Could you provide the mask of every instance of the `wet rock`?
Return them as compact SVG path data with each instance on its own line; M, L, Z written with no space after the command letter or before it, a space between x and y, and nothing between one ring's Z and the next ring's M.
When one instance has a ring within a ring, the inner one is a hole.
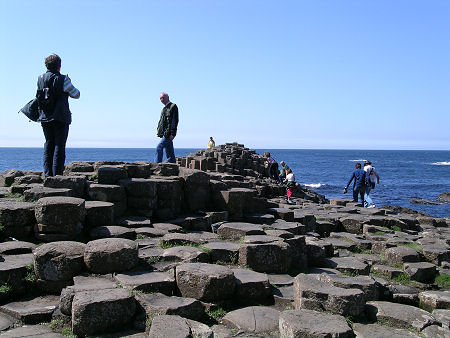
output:
M116 238L108 238L106 239L101 239L92 241L87 243L84 255L84 260L86 265L89 270L95 273L107 273L125 271L130 270L138 265L138 247L136 243L128 239Z
M67 241L61 241L59 242L47 243L35 249L33 254L34 258L34 267L37 277L44 280L53 281L68 281L85 269L84 258L84 251L87 246L83 243Z
M182 296L198 299L203 301L212 302L221 300L230 299L233 295L235 287L235 279L232 271L226 267L212 264L200 263L188 263L180 265L176 268L176 277L177 285Z
M252 306L228 312L221 321L226 325L245 332L258 333L258 334L274 332L278 330L278 324L280 313L278 310L268 307L260 306Z
M343 316L303 309L298 310L290 310L282 312L279 317L279 327L280 337L343 337L341 338L353 337L353 332L346 320Z

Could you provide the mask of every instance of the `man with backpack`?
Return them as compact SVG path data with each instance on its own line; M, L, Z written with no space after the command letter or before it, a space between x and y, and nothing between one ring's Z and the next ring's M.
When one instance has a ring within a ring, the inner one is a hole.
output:
M379 184L380 178L377 172L368 159L364 163L364 170L366 173L368 183L364 197L364 207L370 208L374 208L375 206L370 196L369 197L370 192L374 187L375 189L375 181L376 179L376 184Z
M36 99L37 97L39 117L36 121L41 123L45 139L44 152L43 159L44 173L46 177L63 174L65 158L65 150L71 119L71 114L68 101L69 96L76 99L80 98L80 92L72 84L70 78L66 75L60 74L61 63L61 59L57 54L52 54L45 59L45 63L47 71L38 78Z

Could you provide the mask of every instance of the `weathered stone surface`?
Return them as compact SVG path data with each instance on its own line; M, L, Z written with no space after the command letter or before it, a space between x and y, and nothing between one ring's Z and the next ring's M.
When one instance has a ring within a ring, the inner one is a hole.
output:
M128 216L120 218L116 221L117 225L130 228L151 227L152 227L152 223L150 219L148 217L136 216Z
M84 270L85 266L84 261L84 251L87 246L83 243L67 241L61 241L44 244L36 249L35 249L33 254L34 258L34 267L37 277L44 280L53 281L70 280Z
M419 294L419 299L421 304L425 307L429 309L450 309L450 291L424 291L420 293Z
M433 317L444 327L448 329L450 329L450 309L434 309L432 312Z
M185 185L184 192L184 200L186 204L187 209L192 211L201 210L205 210L210 195L209 190L209 182L210 178L209 175L199 170L183 168L180 168L179 175L184 181Z
M85 226L89 228L97 227L102 226L109 226L113 224L114 220L114 204L110 202L98 201L86 201L85 204L86 211Z
M88 188L88 194L91 199L100 201L111 202L114 204L114 217L116 218L121 217L124 213L127 207L127 198L124 186L117 185L95 184L90 184Z
M8 338L27 337L60 338L64 338L65 336L61 334L53 332L51 328L47 325L39 324L41 325L29 325L18 327L2 333L2 338Z
M33 224L35 223L34 208L34 204L29 202L7 201L0 201L0 222L4 228L3 232L5 236L11 236L18 239L24 238L31 232Z
M89 335L111 331L118 330L130 322L135 312L136 306L135 300L128 290L122 289L105 289L101 292L93 291L87 291L77 292L73 298L72 307L72 329L74 334L82 336Z
M224 324L245 332L258 333L265 333L276 332L278 329L278 324L280 313L278 310L263 306L252 306L228 312L223 318L222 321Z
M159 238L169 233L168 232L164 230L156 229L152 227L143 227L141 228L135 228L134 231L136 235L138 238L142 236L147 237L153 238L155 237Z
M194 234L174 233L171 233L164 235L162 239L161 238L162 243L172 245L188 245L192 244L197 245L201 244L205 241L198 236Z
M218 261L222 262L231 263L238 263L239 245L234 243L220 242L211 242L203 245L203 247L209 250L210 261L214 263Z
M107 273L125 271L134 268L138 263L138 247L136 243L128 239L114 238L108 238L106 239L101 239L92 241L87 243L84 255L84 260L86 265L89 270L95 273Z
M289 254L289 245L283 242L272 242L274 243L258 244L250 244L242 245L239 250L239 264L247 266L252 269L259 272L276 273L284 273L288 271L291 263L291 257Z
M372 268L375 273L381 274L386 277L390 279L396 278L397 277L403 273L404 272L400 269L396 268L386 265L374 265Z
M160 272L135 271L131 272L128 272L117 274L114 277L116 281L120 283L123 287L134 290L146 292L146 293L157 292L162 293L166 295L172 295L175 289L175 278L166 273Z
M293 277L287 274L270 274L266 275L268 276L270 284L276 286L284 286L293 285Z
M53 188L49 188L42 186L37 186L29 189L26 189L23 193L24 199L29 202L36 201L42 198L47 197L64 196L69 197L72 195L72 191L70 189L64 188L58 188L60 189Z
M212 264L200 263L187 263L181 265L176 268L176 277L177 285L183 297L189 297L210 302L228 299L232 297L235 289L235 279L232 271L226 267Z
M182 232L183 228L177 225L169 223L154 223L153 226L156 229L166 231L169 233L173 233Z
M31 253L37 246L37 245L32 243L21 241L8 241L10 242L6 242L0 243L0 255L14 255Z
M34 324L51 321L50 320L53 312L56 308L58 304L59 300L59 296L42 296L44 297L39 297L29 300L12 302L4 305L0 306L0 312L4 313L26 324Z
M310 275L300 274L294 278L294 299L296 309L307 309L321 311L331 311L336 314L358 316L364 311L365 295L360 289L346 289L333 286L319 280L315 277Z
M401 264L407 262L417 262L420 260L420 256L418 252L414 249L406 246L400 246L396 247L390 248L385 251L385 257L387 262L394 264Z
M279 319L279 326L280 338L303 337L339 337L348 338L353 337L353 332L346 320L343 316L302 309L299 310L290 310L281 312Z
M250 236L246 236L239 241L243 243L244 244L260 244L271 243L279 241L281 241L281 238L269 236L267 235L248 235Z
M249 223L230 222L222 224L218 229L217 232L221 237L228 239L235 240L245 236L252 235L263 235L265 234L262 226Z
M85 203L84 199L69 197L45 197L38 201L35 206L35 215L37 222L42 224L59 226L61 230L60 232L64 232L64 228L67 226L81 225L84 221L86 212L85 209Z
M200 301L192 298L171 296L172 297L159 293L153 293L149 294L139 293L135 295L136 299L145 311L148 317L153 317L156 315L164 314L171 315L178 315L189 319L200 320L204 315L204 308Z
M115 184L121 180L125 179L129 176L128 175L127 171L121 166L120 165L116 166L109 166L105 165L98 168L97 172L98 178L98 183L101 184Z
M367 276L363 276L349 277L336 275L326 274L321 274L318 278L322 281L333 285L337 287L345 288L350 289L359 289L363 291L365 295L367 300L378 300L380 295L379 290L379 286L377 282L371 277Z
M404 263L404 271L410 276L412 280L415 280L421 282L428 282L433 281L436 274L436 265L426 262L419 262L417 263Z
M342 272L361 275L368 275L370 271L370 266L352 257L334 257L332 258L328 258L324 259L324 263L326 267L332 268Z
M371 320L376 320L382 323L385 322L392 326L400 328L411 329L421 331L427 326L434 324L437 321L427 312L414 306L400 304L381 301L373 301L366 304L366 312Z
M161 337L184 338L192 338L191 330L185 319L179 316L173 315L160 315L153 318L152 323L150 328L149 337Z
M136 238L136 234L134 230L125 227L117 226L99 226L101 227L96 227L90 230L89 235L91 239L112 238L123 238L133 240Z
M27 266L33 262L33 254L21 254L19 255L12 255L1 257L0 262L0 284L5 284L11 287L20 288L22 284L22 281L25 276L27 272Z
M232 269L236 280L236 286L235 291L237 299L247 301L264 302L271 294L270 286L268 277L265 273L260 273L246 269L239 268L237 269Z
M171 261L176 260L194 262L201 262L205 263L209 262L209 254L204 251L195 247L187 246L176 246L178 247L173 247L165 250L161 255L166 261Z
M44 182L44 187L51 188L62 188L71 189L71 196L80 198L84 197L85 188L86 184L86 178L79 176L62 176L58 175L53 177L47 177Z
M367 324L353 323L353 330L357 337L366 338L373 338L377 337L381 338L384 337L389 338L401 338L414 337L419 338L420 336L414 333L404 329L400 329L382 325L378 324Z

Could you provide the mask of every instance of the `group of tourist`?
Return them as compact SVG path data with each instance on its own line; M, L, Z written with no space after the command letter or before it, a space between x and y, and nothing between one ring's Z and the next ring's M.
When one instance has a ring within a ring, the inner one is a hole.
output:
M369 194L372 189L375 188L375 184L379 184L380 178L375 168L372 166L370 161L366 160L364 163L364 169L359 162L355 164L355 170L353 171L347 184L344 188L344 193L347 193L348 188L353 180L353 201L358 203L358 195L366 208L374 208L375 206Z
M281 167L279 171L278 164L273 158L269 152L264 152L264 156L266 157L265 166L267 171L267 175L271 178L275 179L281 184L285 184L286 190L286 199L288 204L294 203L291 200L296 184L295 175L289 167L284 161L280 161L280 165Z

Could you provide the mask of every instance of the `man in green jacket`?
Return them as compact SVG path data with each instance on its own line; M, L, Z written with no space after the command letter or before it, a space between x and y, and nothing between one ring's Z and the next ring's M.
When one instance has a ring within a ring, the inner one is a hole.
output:
M290 169L288 165L283 161L280 162L281 167L281 171L279 177L279 181L281 185L286 177L286 173L287 169Z
M173 140L175 137L177 132L178 118L178 108L176 104L170 102L168 94L164 92L160 94L160 100L164 107L162 110L157 130L157 136L161 138L161 140L158 145L156 149L156 154L155 163L162 163L163 153L163 149L167 150L166 151L166 155L168 163L176 163L176 159L174 153Z

